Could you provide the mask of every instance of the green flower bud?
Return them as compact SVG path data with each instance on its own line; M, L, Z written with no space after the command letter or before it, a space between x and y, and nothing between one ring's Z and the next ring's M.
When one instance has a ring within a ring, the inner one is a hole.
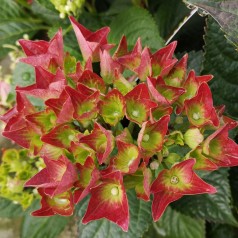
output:
M192 129L188 129L184 135L184 140L187 145L191 148L194 149L202 142L204 138L199 129L197 128L190 128Z

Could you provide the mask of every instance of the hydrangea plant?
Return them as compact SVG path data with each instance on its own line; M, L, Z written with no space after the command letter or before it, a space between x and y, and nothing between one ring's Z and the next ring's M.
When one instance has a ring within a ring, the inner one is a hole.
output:
M220 167L238 166L238 145L228 137L229 131L237 126L237 122L223 115L224 106L214 107L211 93L208 82L212 79L212 75L197 76L193 70L187 72L187 54L178 61L174 56L176 41L153 53L147 46L143 48L139 38L132 50L128 49L126 37L122 37L117 48L106 40L111 28L105 27L93 33L70 16L71 22L84 60L80 62L64 50L61 28L49 42L43 41L20 40L19 42L26 55L21 61L35 68L35 83L26 87L16 87L16 105L0 118L6 123L3 135L28 150L29 154L42 157L46 167L27 181L24 186L37 188L41 198L41 208L33 212L32 216L72 215L76 204L89 195L90 199L86 212L82 220L84 224L94 220L105 218L115 223L127 232L129 224L129 210L126 190L134 189L138 198L148 202L152 199L152 216L155 222L159 219L168 205L186 195L191 195L208 193L213 194L217 189L199 177L197 172L205 170L210 171L216 170ZM39 98L44 102L44 108L38 108L31 103L28 96Z

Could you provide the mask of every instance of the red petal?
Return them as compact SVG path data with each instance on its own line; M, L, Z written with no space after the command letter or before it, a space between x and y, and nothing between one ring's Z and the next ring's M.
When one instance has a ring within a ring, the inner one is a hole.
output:
M86 213L83 218L82 222L85 224L93 220L96 220L101 218L105 218L115 223L119 226L125 231L129 230L128 229L129 221L129 214L128 203L126 194L124 186L122 184L122 175L118 171L105 176L103 182L99 185L91 189L91 196ZM107 186L112 189L115 187L115 188L119 189L119 194L113 194L112 190L107 193L107 195L112 197L105 197L105 187L107 190ZM115 198L116 195L116 200Z
M151 65L150 54L149 49L146 47L142 52L141 57L141 61L139 66L135 70L135 71L138 75L138 77L139 77L141 81L145 81L147 77L151 75L152 71Z
M213 108L213 104L212 95L208 85L206 83L202 83L198 90L197 95L191 99L184 102L186 113L191 124L195 126L200 127L208 124L213 125L216 127L219 125L219 121L214 107Z
M114 139L112 133L104 128L99 124L95 122L94 127L94 128L91 134L83 137L80 140L81 143L84 143L91 147L92 149L96 151L99 163L100 164L104 163L112 151L113 149ZM102 141L103 139L103 144L101 141L98 145L97 141L101 139Z
M23 40L19 40L19 42L23 50L27 56L33 56L42 54L46 53L49 45L49 42L44 41L40 40L41 41L35 41L27 40L21 39Z
M100 174L95 165L94 160L90 157L88 157L84 165L77 164L77 167L79 171L79 176L80 176L78 181L75 185L75 187L79 189L75 190L74 197L74 202L77 203L79 202L90 193L91 188L95 186L99 179L100 175Z
M175 201L181 198L183 195L177 193L173 193L168 191L162 191L154 194L154 198L152 204L152 215L153 219L155 222L160 219L164 212L166 208L170 203Z
M231 128L230 127L230 123L226 124L220 128L215 132L208 137L206 139L204 143L203 150L203 152L211 157L213 162L217 165L223 167L237 166L238 164L238 144L237 144L232 140L228 137L228 132Z
M113 56L113 58L117 58L127 54L128 53L127 42L125 35L123 35L119 43L118 47L115 52Z
M87 86L87 87L92 88L98 90L102 93L105 93L106 87L104 82L103 79L96 74L89 70L85 70L82 74L78 81L80 83Z
M55 146L63 148L69 148L72 141L73 141L77 140L76 136L78 133L79 132L73 129L73 128L66 124L61 124L63 125L60 125L51 130L49 133L42 136L41 139L44 142L52 145Z

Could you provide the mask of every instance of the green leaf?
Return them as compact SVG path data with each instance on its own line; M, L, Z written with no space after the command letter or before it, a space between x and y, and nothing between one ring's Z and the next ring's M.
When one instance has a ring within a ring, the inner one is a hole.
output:
M229 176L231 188L231 192L234 206L236 207L236 212L238 217L238 167L232 167L229 172L230 172L230 176Z
M190 11L187 9L185 4L180 0L172 0L168 1L160 0L160 4L157 10L154 14L155 21L157 22L161 36L165 37L163 38L168 38L176 29L186 16L188 16Z
M23 34L27 34L31 36L32 36L38 31L42 29L46 29L46 27L42 24L40 20L33 18L26 12L24 10L21 6L16 3L16 1L10 0L1 0L1 4L0 19L1 19L0 26L0 45L1 49L0 54L0 58L4 56L9 50L5 48L4 47L2 51L3 44L11 44L15 45L15 42L19 39L23 37Z
M228 0L185 0L183 1L187 3L195 6L198 7L212 15L212 16L219 24L222 28L225 33L227 34L229 39L238 47L238 1L236 0L232 0L226 1Z
M68 218L61 216L41 217L34 217L30 215L30 212L39 208L39 200L37 200L33 205L29 211L25 214L22 225L21 234L21 238L53 238L58 237L58 236L64 229L68 222Z
M109 35L109 41L115 43L119 42L123 34L126 35L129 46L133 46L138 38L141 37L142 43L143 45L147 45L153 49L158 49L164 46L164 43L162 39L159 34L158 28L153 18L148 11L142 8L136 7L131 7L124 11L119 14L112 22L110 26L111 27L111 31Z
M132 7L133 5L132 1L124 0L113 0L111 4L109 9L105 14L109 16L111 16L119 14L121 12L125 11L128 7Z
M238 118L238 87L237 83L238 75L238 55L234 48L227 41L216 22L210 18L207 23L207 28L205 38L205 57L203 67L204 69L202 73L205 74L213 74L214 78L211 82L211 87L214 99L214 104L217 105L223 104L226 105L226 111L231 115Z
M173 203L172 206L177 210L187 215L197 218L205 219L209 221L228 224L237 226L238 224L234 217L232 213L231 206L231 193L228 178L228 170L223 168L218 170L211 173L208 173L202 178L207 182L217 188L217 193L212 195L208 194L197 195L191 196L185 196L179 200Z
M12 86L14 90L16 86L18 86L23 87L28 86L35 83L35 75L34 68L31 66L27 64L20 62L19 61L16 65L16 66L13 73Z
M35 83L35 72L33 67L27 64L20 62L18 62L15 68L13 73L12 84L11 83L12 89L12 93L15 94L15 87L18 86L23 87L28 86ZM41 99L29 96L29 99L33 105L42 108L44 108L44 103Z
M230 238L237 238L238 230L237 228L228 225L218 224L212 224L208 231L207 237L212 238L225 238L223 237Z
M23 215L23 211L21 206L18 204L14 204L13 201L0 197L0 217L9 218L18 217Z
M192 69L197 73L195 74L200 75L202 68L203 54L202 50L198 51L192 51L188 53L189 57L188 58L188 71L192 70Z
M46 1L37 0L33 1L31 8L33 13L37 16L38 16L44 20L44 22L45 22L50 25L56 24L61 20L62 22L62 19L59 18L59 13L55 10L53 5L48 0ZM52 7L50 6L52 5Z
M150 210L151 202L145 202L136 198L136 194L133 190L129 190L127 194L129 202L130 212L130 224L128 233L122 231L118 226L111 222L105 219L102 219L88 223L87 225L83 225L80 220L78 231L79 229L79 237L82 238L112 238L110 237L117 238L137 238L142 237L143 233L147 230L149 226L152 221L151 214L151 208ZM85 213L88 202L88 199L84 199L79 205L79 209L80 209L78 214L81 219Z
M52 4L50 0L34 0L40 3L38 4L40 4L46 8L52 11L53 12L58 13L58 12L55 8L53 4Z
M145 238L148 237L153 237L174 238L205 238L205 221L200 219L195 219L191 217L182 214L168 207L165 212L161 218L158 222L152 224L149 230L144 236Z

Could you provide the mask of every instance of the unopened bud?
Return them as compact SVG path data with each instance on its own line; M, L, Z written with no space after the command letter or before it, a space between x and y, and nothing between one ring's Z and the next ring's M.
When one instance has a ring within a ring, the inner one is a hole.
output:
M184 140L187 145L191 148L194 149L202 142L204 138L199 129L197 128L194 128L187 130L185 134L184 135Z
M150 166L151 170L155 170L159 168L159 164L158 161L152 161L150 164Z

